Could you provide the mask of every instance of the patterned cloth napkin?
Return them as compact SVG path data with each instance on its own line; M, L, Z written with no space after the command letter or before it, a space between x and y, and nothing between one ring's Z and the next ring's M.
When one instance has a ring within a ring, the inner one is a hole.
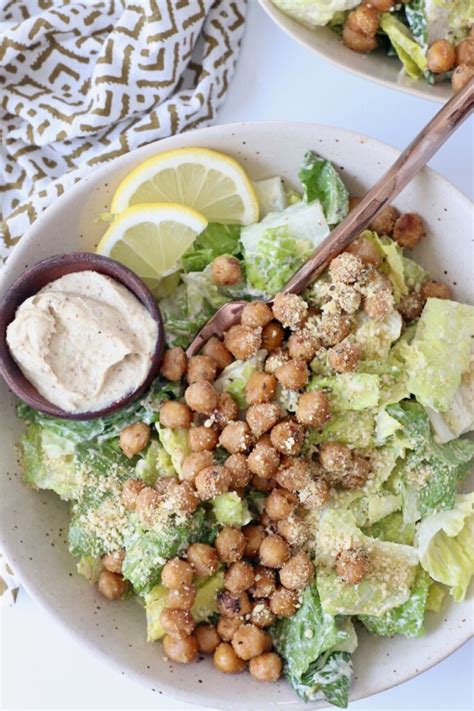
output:
M246 0L0 0L0 262L6 258L13 246L41 212L69 187L93 169L120 155L157 139L211 123L224 99L233 73L244 28Z
M42 211L75 182L95 168L120 155L155 140L211 123L224 99L233 73L244 28L246 0L0 0L0 263L5 260L14 245ZM18 585L10 568L0 553L0 595L3 601L14 602Z

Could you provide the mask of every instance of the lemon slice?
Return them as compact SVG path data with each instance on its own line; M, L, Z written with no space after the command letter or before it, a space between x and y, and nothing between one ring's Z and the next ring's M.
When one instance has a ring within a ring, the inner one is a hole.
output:
M133 170L121 183L117 189L112 201L111 212L117 214L134 204L140 204L162 202L173 202L195 208L211 222L242 224L246 225L258 221L259 215L258 199L252 184L242 167L230 157L212 150L200 148L185 148L162 153L146 161Z
M179 260L201 232L205 229L208 223L205 217L192 208L173 203L151 204L135 205L123 211L114 221L105 233L97 247L97 253L110 257L124 264L136 273L157 296L164 296L172 280Z

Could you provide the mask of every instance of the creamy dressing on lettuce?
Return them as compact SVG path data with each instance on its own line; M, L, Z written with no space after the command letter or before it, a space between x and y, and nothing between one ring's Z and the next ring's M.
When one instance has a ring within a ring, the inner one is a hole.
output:
M84 271L66 275L50 283L20 306L13 321L7 329L7 342L13 357L26 377L48 401L71 413L94 411L104 408L121 399L141 385L149 372L157 335L157 325L146 309L130 291L111 278L92 271Z

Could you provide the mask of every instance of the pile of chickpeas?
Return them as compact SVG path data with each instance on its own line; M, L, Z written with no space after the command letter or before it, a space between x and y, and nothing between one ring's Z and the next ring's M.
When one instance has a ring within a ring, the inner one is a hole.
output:
M471 35L455 46L446 39L435 40L428 49L427 56L427 68L435 74L443 74L454 69L451 80L454 92L458 92L474 75L474 28L471 28ZM379 12L389 12L395 4L395 0L366 0L349 13L343 28L343 42L349 48L357 52L364 53L372 52L377 46L376 35L379 29Z
M304 392L310 376L309 362L322 353L335 373L356 371L360 356L359 348L350 338L354 315L360 308L373 319L380 320L397 307L407 322L418 316L427 296L450 297L448 288L436 282L427 282L420 291L409 294L396 307L390 281L378 268L383 260L373 242L362 236L329 264L330 288L328 302L319 309L312 308L298 295L277 293L272 304L251 301L243 309L240 324L231 327L221 340L213 336L205 345L201 354L188 359L182 347L171 348L165 353L160 374L171 381L187 380L183 401L164 401L159 418L163 427L187 429L191 453L182 462L182 482L172 477L159 477L154 488L137 479L130 479L123 486L122 502L126 509L136 511L144 527L153 526L158 509L164 504L184 514L192 513L201 502L209 502L217 496L233 490L243 497L250 488L264 494L260 517L242 528L225 526L219 531L213 546L200 542L189 545L183 555L167 561L162 571L162 584L169 590L166 605L160 616L165 654L174 662L191 663L199 653L212 654L215 667L226 673L241 672L247 665L252 676L261 681L277 681L282 671L282 660L272 648L272 638L267 629L279 619L293 616L299 607L301 591L313 580L313 564L305 549L308 533L304 519L307 512L324 506L332 488L351 489L365 485L371 473L370 461L361 453L335 441L321 444L316 458L301 454L307 427L320 428L331 418L331 405L325 391ZM217 391L214 383L220 372L236 360L245 361L262 349L268 352L261 371L253 372L244 389L248 407L243 416L231 394ZM380 212L369 227L381 234L391 235L401 246L413 248L426 234L422 220L414 212L401 215L391 205ZM209 576L224 568L224 589L217 594L218 624L196 624L191 611L196 597L195 576ZM358 546L338 551L334 569L344 582L355 585L370 573L370 552ZM109 600L122 596L126 584L121 575L122 550L103 558L104 570L97 586ZM119 443L126 456L132 457L149 445L150 428L141 422L123 429ZM212 276L217 286L234 284L242 279L239 260L221 255L212 264ZM280 387L297 393L295 415L283 413L277 399ZM217 446L228 455L222 464L214 459Z

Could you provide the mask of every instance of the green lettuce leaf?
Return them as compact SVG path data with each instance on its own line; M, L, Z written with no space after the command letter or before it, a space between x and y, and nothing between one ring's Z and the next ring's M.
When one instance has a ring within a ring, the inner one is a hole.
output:
M288 206L288 196L285 190L282 178L278 176L272 178L256 181L254 183L255 193L256 191L260 209L260 219L273 212L280 212Z
M152 440L144 454L136 464L135 469L137 476L142 479L149 486L154 486L159 476L176 476L176 471L173 465L171 456L160 442L156 440Z
M247 403L245 393L245 387L251 376L257 371L262 370L266 352L262 350L252 357L245 361L236 360L224 369L214 384L217 391L229 393L236 401L241 409L247 408Z
M419 566L415 580L410 592L410 597L404 604L387 611L381 616L360 615L358 619L362 622L369 632L378 636L389 637L399 634L408 637L419 637L425 633L424 622L427 605L428 594L431 583L431 577Z
M383 259L383 261L379 268L383 272L387 274L392 284L395 300L398 302L402 296L408 293L408 289L405 280L405 268L403 254L402 250L396 241L385 235L380 236L376 233L366 229L362 235L376 245Z
M409 290L416 290L418 291L422 284L428 280L430 275L425 269L414 260L413 260L404 256L402 257L405 282Z
M474 430L474 359L472 356L469 370L464 373L461 378L461 383L448 409L441 413L436 411L429 407L426 408L431 424L435 433L435 440L440 443L445 443L457 438L463 434Z
M330 22L336 13L351 9L357 5L357 0L327 0L324 2L315 2L315 0L272 0L274 5L283 12L301 24L311 29L319 26L323 26Z
M331 162L318 156L314 152L309 150L305 154L298 176L304 188L304 198L308 203L318 199L323 208L328 224L332 226L338 224L347 216L349 209L349 192Z
M77 564L77 572L86 578L90 583L95 584L98 582L101 573L103 569L102 561L100 557L84 556L80 558Z
M217 223L209 223L207 227L197 236L193 244L184 255L182 258L183 269L187 272L199 272L204 270L217 256L224 255L229 255L234 256L239 255L241 251L240 238L241 225L225 225Z
M23 473L24 481L29 485L38 489L49 489L54 491L62 498L66 500L76 499L80 495L81 487L81 475L75 464L75 445L69 439L39 425L33 423L28 425L19 443L19 452Z
M474 572L474 493L464 495L460 494L455 497L454 505L451 510L434 513L423 519L417 532L416 541L420 555L420 563L433 579L450 587L450 593L456 602L462 601L466 595L467 589Z
M333 411L338 411L351 410L358 411L376 407L378 403L380 393L379 380L379 376L375 374L361 373L344 373L329 377L320 378L312 377L308 385L308 390L328 390L329 400Z
M428 299L417 325L415 335L410 345L407 345L403 351L403 356L407 365L409 390L420 403L439 412L444 412L449 408L457 391L461 384L462 375L470 369L471 349L471 341L474 336L474 307L443 299Z
M426 68L427 62L425 54L423 50L420 46L413 38L408 28L396 17L390 13L381 13L380 18L380 27L388 36L395 51L403 65L406 72L411 78L419 78L423 73Z
M403 323L400 314L395 310L388 315L384 321L376 321L368 318L366 314L362 312L358 313L356 317L356 330L354 333L355 340L360 349L362 358L368 360L387 359L393 343L400 337Z
M252 519L246 502L235 492L229 492L216 496L212 501L212 506L216 520L220 524L224 526L235 526L239 528L249 523Z
M340 708L347 708L353 673L351 655L346 652L338 651L321 655L316 661L310 664L306 672L299 678L287 676L288 681L299 697L306 701L312 701L322 698L331 704Z
M414 522L408 523L404 522L402 513L397 511L388 515L367 528L364 528L364 533L368 536L390 542L401 543L407 545L413 545L416 531L416 526Z
M171 429L163 426L157 422L156 426L161 444L166 452L169 456L173 468L180 478L182 478L182 465L184 460L191 452L188 437L188 430L184 429Z
M308 428L305 441L305 448L308 449L323 442L334 441L349 445L354 448L369 448L375 446L374 435L375 420L373 414L367 410L362 411L347 411L334 414L328 422L320 429Z

